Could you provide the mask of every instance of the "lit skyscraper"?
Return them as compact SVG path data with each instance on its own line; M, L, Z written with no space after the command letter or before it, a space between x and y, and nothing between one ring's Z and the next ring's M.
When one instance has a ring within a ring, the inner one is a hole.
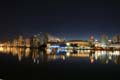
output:
M120 43L120 35L115 35L114 37L113 35L112 42L115 43Z
M100 37L101 48L102 47L106 47L108 44L108 36L104 34Z

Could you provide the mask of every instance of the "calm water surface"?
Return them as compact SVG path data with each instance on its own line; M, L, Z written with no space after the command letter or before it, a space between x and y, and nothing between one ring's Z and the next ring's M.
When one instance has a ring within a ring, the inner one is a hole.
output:
M120 51L101 51L83 50L58 52L50 53L38 50L39 49L33 49L25 48L27 49L21 48L0 48L0 78L3 79L24 79L28 79L32 80L39 79L56 80L59 79L63 80L70 79L92 79L108 79L113 80L117 78L120 71Z

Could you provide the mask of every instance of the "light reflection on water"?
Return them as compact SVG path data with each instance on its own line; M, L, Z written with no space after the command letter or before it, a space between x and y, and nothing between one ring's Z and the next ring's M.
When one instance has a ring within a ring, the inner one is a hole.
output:
M102 51L98 50L100 51L88 50L75 50L77 51L68 50L67 52L51 53L46 53L37 49L23 48L8 48L10 47L6 48L0 47L0 57L1 55L1 54L10 55L14 56L12 57L16 57L19 59L17 60L21 62L22 59L28 60L29 57L31 59L33 63L37 63L38 64L44 62L55 62L60 61L62 64L63 60L65 62L70 62L68 61L75 62L75 60L78 64L81 60L82 61L85 63L98 64L120 64L120 51Z

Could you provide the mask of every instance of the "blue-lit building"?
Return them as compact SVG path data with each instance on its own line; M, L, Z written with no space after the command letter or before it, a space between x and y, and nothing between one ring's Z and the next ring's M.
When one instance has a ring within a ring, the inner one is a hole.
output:
M46 50L47 48L48 54L62 54L66 53L66 47L67 49L66 44L67 43L55 42L48 42L47 45Z

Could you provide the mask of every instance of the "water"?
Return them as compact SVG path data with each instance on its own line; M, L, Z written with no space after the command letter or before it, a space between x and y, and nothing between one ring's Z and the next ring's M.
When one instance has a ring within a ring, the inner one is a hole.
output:
M70 51L62 52L50 53L38 50L39 49L32 49L26 48L28 49L20 48L0 48L0 79L7 80L5 79L16 80L27 79L31 80L42 79L55 80L59 79L63 80L72 79L94 79L111 79L111 80L115 79L119 77L118 75L120 71L120 51L100 51L84 50Z

